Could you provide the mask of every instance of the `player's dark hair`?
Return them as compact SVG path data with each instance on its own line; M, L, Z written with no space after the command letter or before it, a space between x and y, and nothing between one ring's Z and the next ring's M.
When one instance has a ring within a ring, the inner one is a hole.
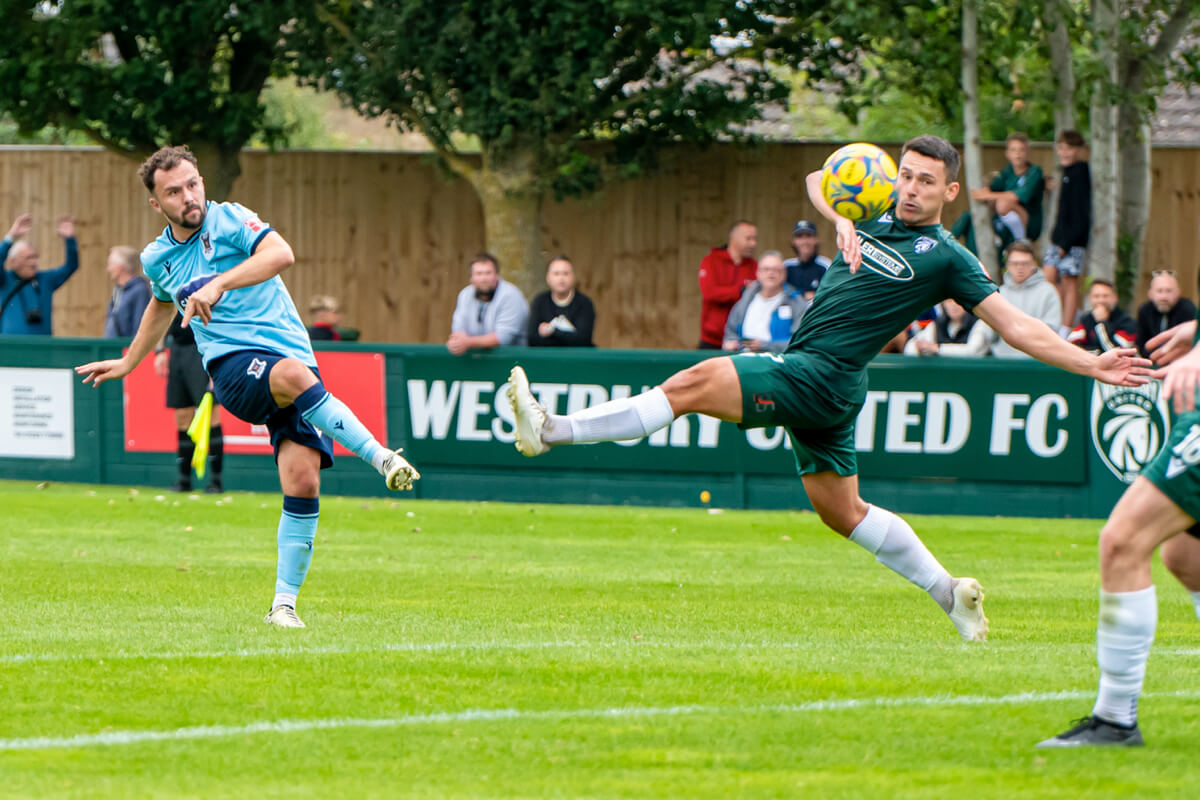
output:
M749 227L756 228L755 224L747 220L742 219L735 222L731 227L729 233L731 237L733 232L739 227L744 225Z
M558 261L563 261L569 264L573 268L573 261L565 254L561 253L555 256L548 261L546 267L546 271L548 272L551 265Z
M1025 253L1031 256L1035 263L1041 265L1033 243L1026 239L1019 239L1012 242L1005 250L1005 262L1015 252Z
M1018 131L1010 132L1005 140L1006 145L1014 141L1018 141L1027 145L1030 143L1030 139L1026 133Z
M487 262L492 264L498 274L500 270L500 266L497 257L486 251L478 251L470 260L469 265L472 265L476 263Z
M1096 277L1091 280L1089 287L1096 285L1100 285L1108 287L1112 291L1116 291L1114 283L1107 279Z
M961 160L957 150L945 139L931 135L922 135L909 140L902 147L901 156L910 151L916 152L927 157L940 161L944 164L947 183L954 182L957 178Z
M1085 141L1083 137L1078 131L1072 130L1065 130L1060 133L1057 141L1072 147L1081 147L1085 146Z
M186 144L181 146L166 146L161 148L144 161L138 171L139 177L149 192L153 193L155 185L155 173L159 170L169 171L185 160L198 168L197 160Z

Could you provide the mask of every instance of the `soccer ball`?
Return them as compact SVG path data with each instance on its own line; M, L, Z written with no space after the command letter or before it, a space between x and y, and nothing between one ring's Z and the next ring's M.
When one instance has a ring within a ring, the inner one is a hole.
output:
M897 174L896 164L886 152L872 144L859 142L843 146L828 157L822 168L821 188L823 196L837 214L855 221L878 217L892 204Z

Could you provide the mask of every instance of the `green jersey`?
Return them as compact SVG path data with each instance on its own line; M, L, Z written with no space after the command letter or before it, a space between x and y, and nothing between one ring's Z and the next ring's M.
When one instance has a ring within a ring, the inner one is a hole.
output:
M975 256L955 241L940 224L911 228L894 217L894 208L876 218L856 223L863 258L860 268L852 274L840 252L829 267L786 352L822 353L830 361L854 371L862 370L884 345L924 312L949 296L969 310L998 289Z
M1028 222L1026 226L1026 238L1032 241L1039 239L1043 226L1043 213L1042 208L1045 189L1045 183L1042 169L1038 165L1030 164L1023 175L1017 176L1010 163L992 180L989 189L995 192L1013 192L1028 214Z

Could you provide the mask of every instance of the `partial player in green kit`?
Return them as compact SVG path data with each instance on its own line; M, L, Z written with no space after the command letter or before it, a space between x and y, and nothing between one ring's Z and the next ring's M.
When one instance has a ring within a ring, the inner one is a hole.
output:
M1196 402L1200 379L1200 350L1196 319L1151 338L1145 345L1156 363L1168 365L1154 373L1164 379L1163 394L1173 400L1174 417L1167 443L1121 496L1099 535L1101 585L1097 631L1097 659L1100 670L1099 690L1091 714L1076 721L1070 729L1037 745L1042 748L1067 748L1085 746L1141 746L1144 742L1138 723L1138 700L1142 690L1149 653L1157 625L1158 606L1150 567L1154 552L1161 546L1162 561L1190 593L1198 616L1200 612L1200 496L1200 415Z
M1098 357L1062 341L1048 326L1016 309L1000 295L976 258L955 242L941 224L942 207L958 195L959 154L946 140L923 135L905 143L900 161L895 204L880 216L856 224L835 214L820 192L820 171L807 176L808 193L817 210L836 224L839 256L833 261L788 348L782 355L745 354L707 359L670 377L660 386L635 397L614 400L565 416L550 414L536 402L522 367L511 372L509 394L515 411L516 449L530 457L559 444L636 439L665 427L682 414L703 413L747 428L785 426L789 431L799 471L810 502L827 526L875 555L877 560L927 591L951 619L965 641L984 641L988 630L980 585L974 578L955 578L938 562L904 520L885 509L866 503L859 494L854 436L855 421L867 393L867 364L883 346L923 311L951 296L1015 346L1046 363L1114 384L1132 386L1146 383L1149 363L1131 349L1111 350Z

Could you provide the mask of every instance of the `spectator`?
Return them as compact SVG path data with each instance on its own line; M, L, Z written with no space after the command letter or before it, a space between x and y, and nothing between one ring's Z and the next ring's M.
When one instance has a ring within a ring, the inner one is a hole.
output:
M942 355L947 356L986 356L989 352L989 338L990 328L968 312L956 301L948 298L940 304L941 311L933 322L925 326L907 342L903 351L905 355L914 356Z
M329 295L317 295L312 298L309 305L310 312L313 322L306 328L311 341L338 341L343 338L338 328L342 318L338 302L335 298Z
M973 201L986 203L990 211L993 228L1001 251L1018 238L1036 241L1042 232L1043 222L1042 204L1045 191L1045 182L1042 169L1028 161L1029 141L1027 134L1015 132L1007 136L1005 154L1008 164L992 180L987 189L974 189L969 193ZM977 251L969 209L954 224L952 232L956 237L963 237L966 245L973 252Z
M800 220L794 226L792 236L792 247L796 256L783 262L786 269L786 283L801 293L806 301L811 301L818 287L820 282L831 262L829 258L818 254L819 244L817 227L812 221Z
M782 352L788 344L808 304L800 293L785 281L786 272L781 254L776 251L767 251L757 265L757 280L749 285L731 311L726 324L723 347L726 351L757 352Z
M52 296L76 271L79 265L73 218L69 216L59 217L56 232L65 240L65 262L54 270L38 271L38 252L27 240L20 238L26 235L32 227L32 215L24 214L16 218L6 236L0 242L0 260L7 268L0 273L0 334L35 335L52 335Z
M745 287L755 280L757 263L753 256L757 245L757 229L751 222L739 221L732 226L727 245L715 248L701 261L698 277L702 300L701 317L700 349L722 349L725 326L730 311L740 298Z
M1144 357L1148 357L1145 345L1152 337L1169 328L1195 318L1197 309L1189 299L1181 297L1181 290L1176 274L1173 270L1154 270L1152 275L1147 302L1140 307L1137 316L1137 346L1140 354Z
M1092 216L1092 197L1089 165L1082 157L1085 144L1083 137L1076 131L1068 130L1061 133L1056 144L1056 153L1063 170L1056 220L1044 258L1047 279L1058 286L1063 311L1060 332L1070 331L1075 324L1079 298L1079 279L1084 270Z
M516 287L500 278L498 261L492 254L480 252L470 262L470 284L459 293L452 319L452 331L447 343L448 350L455 355L460 355L470 349L489 349L504 345L526 345L526 326L529 310L526 300Z
M138 252L135 248L123 245L111 248L106 265L106 272L114 287L107 311L103 335L107 338L132 337L136 332L146 307L150 300L150 284L139 274L141 267Z
M533 346L556 346L595 347L592 338L595 319L593 302L576 288L576 278L572 263L565 255L561 255L548 262L546 274L546 281L549 289L536 296L531 302L528 329L528 345Z
M1136 342L1137 323L1118 305L1118 298L1113 284L1104 279L1094 278L1088 294L1091 310L1084 314L1080 322L1067 337L1069 341L1091 352L1101 352L1116 348L1133 347Z
M188 492L192 490L192 460L195 446L187 431L204 394L212 390L212 382L204 367L192 328L182 326L182 316L177 312L163 341L155 349L153 367L158 376L167 379L166 406L173 409L177 433L177 462L178 477L172 488L176 491ZM209 482L205 489L206 494L223 492L223 429L221 423L220 407L214 400L210 424L209 459Z
M1057 330L1062 317L1061 306L1056 289L1048 283L1038 266L1035 248L1030 241L1022 239L1011 243L1005 254L1005 274L999 291L1004 298L1031 316L1044 322L1053 330ZM1000 358L1029 358L1026 354L1000 339L993 331L989 336L992 354Z

